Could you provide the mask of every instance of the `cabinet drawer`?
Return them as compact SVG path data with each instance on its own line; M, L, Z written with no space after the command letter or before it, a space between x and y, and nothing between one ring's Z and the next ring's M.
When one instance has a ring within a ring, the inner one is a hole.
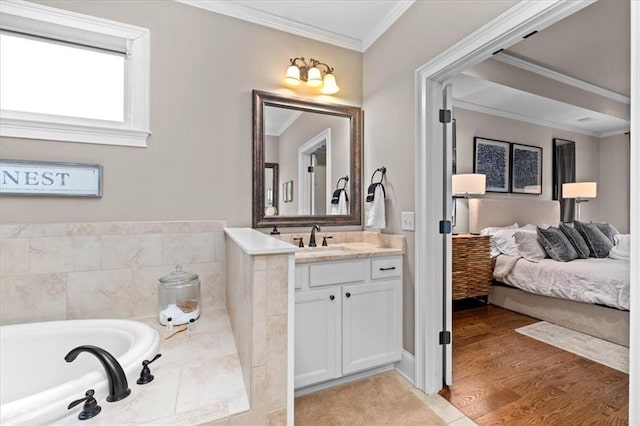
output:
M339 262L326 262L309 265L309 286L312 287L357 282L365 280L367 260L350 260Z
M402 267L402 257L391 257L387 258L382 258L372 259L371 264L371 275L372 279L380 279L394 277L398 277L401 275Z

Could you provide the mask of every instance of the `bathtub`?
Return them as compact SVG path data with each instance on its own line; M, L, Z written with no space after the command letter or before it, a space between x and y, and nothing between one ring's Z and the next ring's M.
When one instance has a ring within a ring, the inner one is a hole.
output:
M72 401L84 397L86 390L94 388L99 405L111 404L105 400L108 393L107 379L102 366L96 357L88 353L81 353L74 362L68 363L64 360L65 355L76 346L93 345L101 347L116 357L126 373L132 393L138 391L136 382L143 360L149 359L157 353L159 342L158 332L144 323L127 320L102 319L98 320L78 320L45 322L4 326L0 327L0 425L25 424L51 424L68 415L67 405ZM81 406L73 409L79 412Z

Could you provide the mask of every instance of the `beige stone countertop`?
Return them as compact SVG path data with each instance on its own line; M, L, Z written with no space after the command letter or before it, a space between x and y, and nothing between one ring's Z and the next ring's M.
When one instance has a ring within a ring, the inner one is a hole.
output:
M379 257L393 255L400 255L404 254L404 247L400 248L394 247L381 247L374 244L362 242L355 242L353 243L344 243L329 245L324 247L304 248L300 248L295 254L295 261L297 264L349 259L371 257Z
M233 334L226 309L217 309L203 310L203 314L195 323L195 331L185 330L165 340L168 333L158 322L156 317L137 319L156 329L160 336L159 352L163 355L149 366L155 379L146 385L137 385L134 379L129 379L130 397L112 404L102 399L97 402L103 409L98 416L82 422L77 419L81 405L69 411L73 414L65 418L62 424L129 425L134 424L189 425L213 422L249 410L248 398Z

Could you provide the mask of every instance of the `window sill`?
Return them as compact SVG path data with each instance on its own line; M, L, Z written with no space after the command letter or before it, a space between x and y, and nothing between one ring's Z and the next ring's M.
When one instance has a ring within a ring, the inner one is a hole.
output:
M151 134L150 130L132 129L104 126L81 124L47 122L48 121L18 119L3 117L0 120L0 136L31 139L60 141L123 146L136 147L146 147L148 138Z

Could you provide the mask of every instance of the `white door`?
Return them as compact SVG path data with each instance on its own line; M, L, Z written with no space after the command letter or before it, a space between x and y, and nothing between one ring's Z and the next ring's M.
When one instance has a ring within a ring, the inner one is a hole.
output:
M444 154L443 181L444 185L443 192L444 197L443 202L443 215L444 219L451 219L452 215L451 180L454 159L453 138L453 116L452 85L451 82L444 84L443 93L443 110L450 110L451 114L448 118L442 125L443 129L443 138ZM443 303L443 326L442 330L450 333L452 329L452 248L451 233L443 236L444 269L443 274L443 294L444 298ZM443 339L443 380L446 385L452 385L452 342L453 336L449 334L448 344L446 338Z
M400 279L355 285L346 285L342 287L342 330L343 334L342 343L342 374L348 374L400 360L402 344L402 285Z
M340 324L340 287L334 287L326 289L297 292L295 296L295 336L294 387L298 388L335 378L340 376L339 352Z

